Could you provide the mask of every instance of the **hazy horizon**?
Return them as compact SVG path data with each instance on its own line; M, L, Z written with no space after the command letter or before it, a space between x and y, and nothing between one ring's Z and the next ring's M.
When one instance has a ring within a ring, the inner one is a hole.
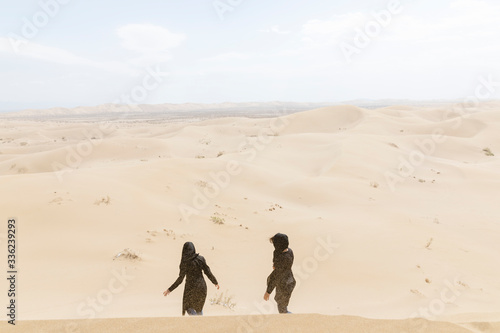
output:
M320 0L313 0L307 3L295 0L280 4L261 1L213 0L201 4L195 1L137 2L130 0L101 3L97 1L42 0L11 3L0 13L0 57L2 65L0 112L61 107L93 106L109 103L129 104L200 103L291 101L311 103L336 103L353 100L464 100L471 96L478 96L478 86L483 87L480 95L491 99L500 98L497 88L500 75L498 36L500 5L492 0L439 0L430 4L407 0L366 1L326 3Z
M265 108L272 104L291 104L294 106L311 105L312 108L345 105L351 105L360 107L371 108L400 105L415 106L439 105L443 104L466 103L465 99L423 99L419 100L407 99L393 99L389 98L377 99L363 99L359 99L344 101L321 101L317 102L305 101L253 101L233 102L229 101L210 103L195 103L191 102L175 103L150 103L128 104L131 108L146 106L157 107L162 105L169 106L181 106L190 104L197 105L204 107L209 106L215 106L215 108L208 108L205 110L215 110L224 111L226 106L223 104L234 104L236 108L244 108L249 104L259 104L257 108ZM36 111L42 111L54 109L63 109L72 110L82 108L93 109L109 105L126 106L127 104L119 103L102 103L104 104L92 105L60 106L62 105L16 109L0 109L0 113L14 113L31 110ZM499 99L485 99L479 101L488 103L496 101ZM188 109L186 111L201 111L205 108L200 109L196 108ZM310 110L311 108L303 108L303 110ZM167 109L166 111L172 111Z

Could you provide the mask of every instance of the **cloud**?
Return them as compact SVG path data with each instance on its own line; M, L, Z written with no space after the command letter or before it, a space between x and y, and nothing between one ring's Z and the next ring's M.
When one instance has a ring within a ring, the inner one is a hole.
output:
M331 45L340 42L343 36L352 32L354 28L362 25L367 20L367 15L359 12L354 12L334 16L329 20L323 20L315 19L307 21L302 27L300 34L303 42L310 44L314 44Z
M120 27L115 31L121 40L121 45L126 49L140 54L145 57L168 56L168 51L179 46L186 37L184 34L171 33L168 29L162 27L149 24L131 24Z
M280 30L280 29L279 25L274 25L267 29L259 30L259 32L269 33L282 34L290 34L291 32L292 31L288 31Z
M457 41L467 36L492 36L500 27L498 16L500 12L500 5L482 0L456 0L449 3L449 9L446 14L432 20L425 17L407 14L394 14L387 27L383 27L383 31L377 38L385 41L410 42L420 41L428 43L435 41ZM334 16L328 20L311 20L302 25L301 34L303 42L327 45L338 43L343 40L352 40L358 30L364 30L367 23L376 20L372 14L357 12L353 12Z
M247 54L236 52L228 52L226 53L218 54L218 55L211 57L202 59L199 61L205 62L203 61L216 62L225 62L235 60L248 60L254 57L255 57L255 55Z
M96 61L80 56L62 48L36 43L18 36L0 37L0 55L3 54L21 58L25 58L65 65L76 66L85 66L117 74L124 75L135 76L141 73L143 68L164 62L170 59L170 50L180 45L185 38L184 34L175 34L162 27L146 24L142 25L138 24L129 24L121 27L116 31L122 46L128 50L133 51L134 55L132 59L116 61Z
M500 22L498 21L499 5L478 0L458 0L450 3L449 7L450 9L449 14L444 16L437 20L430 20L423 18L404 15L398 18L397 25L397 29L389 29L389 33L382 37L383 40L402 42L423 42L427 43L434 42L458 42L464 46L469 38L477 39L483 37L487 38L493 36L500 28Z
M455 0L450 3L450 8L454 9L470 11L471 10L473 11L479 9L487 9L491 5L485 1L481 0Z
M96 68L98 69L121 74L134 75L138 74L135 70L131 70L128 66L118 62L98 62L74 54L69 51L59 48L36 43L23 39L12 37L0 37L0 54L4 54L17 57L35 59L41 61L49 62L63 65L84 66Z
M381 26L380 33L369 40L369 47L379 45L373 48L374 52L368 51L362 53L358 59L362 61L377 61L377 66L384 63L397 63L403 66L447 66L492 66L498 69L496 58L500 57L500 46L497 42L500 29L500 21L498 17L500 10L500 5L492 1L476 0L455 0L448 2L448 7L441 12L431 15L419 14L418 10L425 9L427 5L422 4L415 8L416 4L403 8L402 14L393 14L389 23ZM352 12L334 16L329 19L317 20L309 20L303 24L299 35L304 46L316 51L325 53L329 50L340 50L340 46L344 43L355 45L356 38L369 24L377 23L376 18L373 13ZM381 8L376 13L385 9Z

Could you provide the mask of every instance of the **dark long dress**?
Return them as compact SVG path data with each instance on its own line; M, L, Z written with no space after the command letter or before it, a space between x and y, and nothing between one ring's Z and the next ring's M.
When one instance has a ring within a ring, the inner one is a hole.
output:
M203 275L203 271L214 285L218 284L217 280L211 271L204 258L195 252L194 246L190 241L184 245L182 258L180 266L180 271L179 276L175 282L168 288L171 292L181 284L186 275L186 282L183 297L182 316L190 309L196 310L197 314L201 314L203 309L207 294L207 287Z
M288 248L288 238L283 234L277 234L272 239L276 249L274 252L273 258L274 270L268 277L267 282L267 288L266 293L271 294L276 287L276 292L275 299L277 303L279 313L288 313L288 309L287 309L291 295L296 284L291 267L292 268L294 257L292 249ZM284 253L283 251L287 249Z

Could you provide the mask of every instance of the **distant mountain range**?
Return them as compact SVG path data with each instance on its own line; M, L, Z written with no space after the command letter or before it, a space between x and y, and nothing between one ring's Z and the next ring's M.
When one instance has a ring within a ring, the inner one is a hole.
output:
M9 116L28 117L34 117L73 116L96 115L108 115L125 113L138 114L177 114L181 113L185 114L193 112L195 113L204 112L245 112L274 111L295 111L306 110L325 106L329 106L335 103L307 103L285 102L271 102L261 103L257 102L239 103L227 103L211 103L207 104L197 103L169 104L140 104L134 105L112 104L104 104L96 106L90 106L70 108L57 107L46 109L28 109L20 111L7 113Z
M385 100L354 100L342 102L326 102L320 103L298 102L284 102L276 101L272 102L220 103L147 104L128 105L118 104L105 104L94 106L90 106L69 108L57 107L45 109L30 109L14 112L3 113L1 116L21 118L27 117L44 118L59 118L93 116L97 116L116 117L124 114L133 118L142 118L145 116L164 116L169 118L199 116L208 117L211 113L218 116L231 115L262 116L268 116L279 113L284 114L293 113L328 106L347 104L367 108L376 108L394 105L401 105L422 106L454 103L459 101L445 101L441 100L425 101L387 99Z

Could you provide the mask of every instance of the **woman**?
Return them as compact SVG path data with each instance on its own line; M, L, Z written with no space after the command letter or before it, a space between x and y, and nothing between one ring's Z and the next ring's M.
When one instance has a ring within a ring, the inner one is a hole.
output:
M288 246L289 244L287 235L278 233L269 240L273 243L275 249L273 255L273 271L269 276L267 280L267 289L263 300L268 301L271 293L276 287L276 292L275 299L277 303L279 313L290 313L287 308L293 290L296 284L291 268L294 260L293 251Z
M207 294L207 287L202 273L203 271L218 290L219 286L216 278L211 272L209 267L203 257L196 253L194 245L192 242L186 242L183 247L181 260L179 277L177 279L163 294L167 296L181 284L186 275L186 282L183 297L182 315L185 315L186 311L189 315L203 315L203 308Z

